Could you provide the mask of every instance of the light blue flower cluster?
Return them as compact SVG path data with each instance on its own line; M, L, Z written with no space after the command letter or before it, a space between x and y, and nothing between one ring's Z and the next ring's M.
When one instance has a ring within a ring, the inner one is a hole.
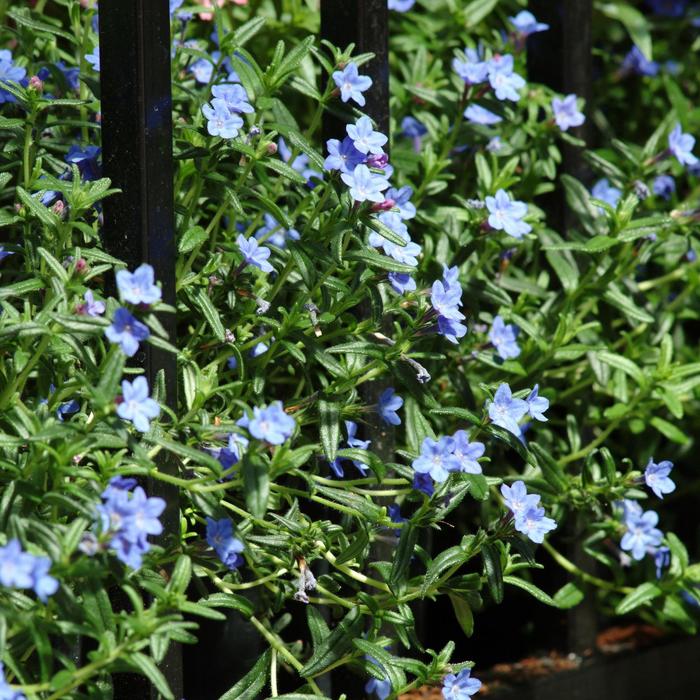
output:
M459 271L457 267L448 268L444 265L443 279L435 281L432 286L431 295L432 313L437 317L437 332L453 344L458 344L458 339L464 337L467 332L467 327L459 322L466 318L459 310L462 305L462 289L458 279Z
M108 545L120 561L134 569L139 569L142 564L143 555L149 551L151 546L147 539L148 535L160 535L163 529L159 519L166 505L163 499L156 497L148 497L142 488L136 485L135 478L114 477L101 495L103 502L97 509L100 531L100 535L107 537Z
M252 437L276 445L281 445L292 435L296 426L295 420L285 412L280 401L276 401L267 406L253 408L253 418L245 415L236 422L238 426L246 428Z
M566 131L570 128L579 126L583 124L585 120L584 114L578 110L577 103L577 96L574 94L570 94L562 99L555 97L552 101L552 108L556 124L562 131Z
M253 113L254 109L250 103L245 87L237 83L225 83L212 87L212 98L209 103L202 106L202 112L207 120L207 130L210 135L228 139L235 138L238 134L244 123L240 113Z
M396 426L401 424L401 420L398 415L397 411L402 407L404 402L402 398L396 394L394 388L390 387L383 391L379 398L376 409L382 420L388 425L392 425Z
M347 433L347 446L354 449L367 450L371 444L371 440L362 440L357 437L357 425L355 422L346 420L345 425ZM343 460L338 457L330 463L331 469L338 478L344 478ZM351 460L353 465L358 469L362 476L366 475L368 467L358 460Z
M537 421L548 421L544 413L549 407L549 400L539 395L539 387L536 383L526 399L522 399L513 397L510 387L507 383L502 383L497 390L493 401L487 403L488 414L493 423L507 430L519 438L521 437L521 429L518 422L528 414Z
M621 504L623 513L623 522L626 528L620 544L621 549L631 553L632 558L637 561L641 560L648 554L656 557L663 540L663 534L656 526L659 520L658 514L652 510L644 511L639 503L626 498Z
M214 550L224 565L230 570L234 570L243 564L244 560L241 554L245 548L243 542L234 536L233 524L230 519L226 518L217 520L207 517L206 541Z
M135 305L142 305L147 306L160 300L161 296L161 289L155 285L153 267L147 264L143 264L132 273L125 270L118 271L116 276L119 293L122 300ZM124 353L130 358L138 351L140 341L145 340L151 335L147 326L138 320L124 307L120 307L115 312L112 323L105 331L105 335L111 342L119 345Z
M501 491L505 504L513 514L515 528L536 543L542 543L546 533L556 528L556 522L552 519L545 516L544 508L540 506L540 495L527 493L527 489L523 481L517 480L510 488L505 484L501 486Z
M676 487L674 482L669 476L674 466L672 462L665 460L657 464L650 458L644 472L644 480L646 484L658 498L663 498L663 494L668 494L674 491Z
M444 436L436 440L425 438L422 443L420 455L412 463L412 467L417 474L428 475L435 483L443 483L453 473L482 474L482 468L477 459L484 455L485 448L482 442L470 442L468 434L465 430L459 430L452 436Z
M494 318L493 323L488 335L489 340L495 348L498 355L504 360L515 358L519 356L521 351L517 343L518 327L512 324L506 324L499 314Z
M514 60L511 54L497 54L487 61L483 60L478 49L466 48L461 56L453 60L452 65L454 70L467 85L476 85L487 81L494 92L497 99L502 101L507 100L517 102L520 98L520 90L526 85L526 81L514 70Z
M142 376L137 376L132 383L124 379L121 384L122 390L122 395L117 405L117 413L122 419L131 421L138 432L147 433L150 428L150 420L158 417L160 413L160 408L157 402L149 396L149 389L147 379Z
M0 584L6 588L29 589L34 591L37 596L42 602L46 603L49 596L53 595L57 590L59 585L57 580L48 574L52 563L48 557L36 556L24 551L18 539L11 539L4 547L0 547Z
M527 204L516 200L511 200L509 194L500 188L494 196L486 196L485 201L486 207L489 212L488 223L491 228L504 231L509 235L517 239L521 238L532 230L531 226L523 220L527 213Z
M280 248L285 248L287 240L300 240L300 233L295 228L286 229L269 213L264 213L264 225L255 232L255 238L272 244Z
M26 696L19 691L12 688L6 680L4 672L4 666L2 662L0 662L0 700L26 700Z
M26 69L20 66L15 65L11 51L3 48L0 52L0 104L7 102L16 102L16 98L8 91L2 88L2 83L24 83L26 75Z
M333 72L332 77L336 85L340 91L341 100L347 103L351 99L361 106L365 106L366 101L362 93L369 89L372 84L372 80L369 76L360 75L357 66L354 62L350 62L340 71Z
M442 693L444 700L469 700L469 698L480 691L482 684L480 680L471 677L471 669L465 669L456 674L448 674L443 680Z

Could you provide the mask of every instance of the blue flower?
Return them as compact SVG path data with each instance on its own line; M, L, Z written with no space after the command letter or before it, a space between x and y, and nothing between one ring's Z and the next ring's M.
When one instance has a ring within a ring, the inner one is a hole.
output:
M416 213L416 207L409 201L413 193L413 189L409 186L404 186L399 189L393 188L388 189L385 195L386 199L394 201L394 207L398 209L398 214L402 220L408 220L415 217Z
M386 424L395 426L402 424L397 412L402 406L404 402L402 398L396 394L394 389L390 387L383 391L379 398L377 406L377 412L382 419Z
M356 437L357 429L357 425L355 422L346 420L345 425L347 433L347 443L350 448L362 450L367 450L371 444L371 440L362 440ZM368 467L364 464L356 460L352 460L355 467L365 476Z
M528 511L539 506L541 496L534 494L528 494L526 486L522 480L517 480L510 487L504 484L502 485L500 490L506 506L513 514L516 519L520 518Z
M250 352L250 357L255 358L261 356L269 350L269 345L262 341L257 343L253 347ZM270 340L274 340L273 336Z
M401 123L401 135L411 138L413 142L413 147L415 152L419 153L422 146L422 138L427 132L427 128L418 120L411 116L405 116Z
M87 63L89 63L96 72L100 72L100 49L99 45L95 45L91 53L85 55L85 59Z
M476 104L474 104L467 107L464 112L464 117L470 122L482 125L493 125L502 121L502 117Z
M393 10L400 12L406 12L410 10L414 5L416 0L388 0L388 9ZM381 700L385 700L382 697Z
M526 10L522 10L517 15L508 18L510 23L520 35L526 37L532 34L548 30L549 28L549 24L538 22L533 14Z
M248 101L248 96L244 87L239 84L220 84L212 87L212 96L222 100L231 113L254 113L254 108Z
M663 569L669 567L671 560L671 556L670 549L665 546L661 546L654 552L654 561L656 569L656 575L657 579L661 578L663 574Z
M467 700L478 692L483 684L476 678L470 678L471 669L465 669L456 674L448 674L443 680L442 695L445 700Z
M355 148L353 141L348 135L341 141L334 139L327 140L327 149L329 154L324 162L324 168L329 171L338 170L344 173L351 173L357 165L365 163L367 157Z
M252 237L246 240L244 236L239 234L237 241L238 246L243 256L245 264L252 265L267 273L272 272L274 269L268 260L271 254L271 249L259 245L257 240Z
M638 561L643 559L649 549L655 554L656 549L661 543L663 538L663 534L660 530L656 528L659 518L658 514L654 511L644 511L641 515L636 515L632 514L625 518L625 524L627 529L622 538L620 546L624 551L630 551L633 558Z
M595 183L591 191L592 196L607 203L614 208L616 207L622 195L622 191L618 188L611 185L607 178L602 178ZM602 208L599 208L600 213L604 211Z
M84 294L84 303L79 305L76 310L80 314L92 317L97 317L105 313L105 304L101 301L95 301L92 290L87 290Z
M415 490L420 491L429 497L433 496L434 490L434 486L431 475L415 472L413 477L413 481L412 485Z
M692 153L695 143L695 138L689 134L683 133L680 123L677 123L669 135L668 140L669 150L678 160L681 164L692 166L698 162L698 158Z
M544 508L539 506L534 506L529 508L520 516L515 518L515 526L518 531L526 535L532 541L538 544L542 543L544 539L544 535L548 532L556 529L556 523L552 518L546 517Z
M5 700L26 700L26 696L18 690L15 690L10 686L5 678L3 665L0 661L0 699Z
M233 535L233 524L230 519L226 518L217 520L207 517L207 524L206 541L215 551L223 563L228 569L233 570L237 569L244 561L241 554L244 550L244 544Z
M518 357L521 351L517 343L518 327L511 324L505 324L501 316L497 315L494 319L488 337L490 341L494 346L499 356L504 360Z
M674 482L669 475L674 466L672 462L665 460L657 464L650 458L644 472L644 480L646 484L658 498L663 498L663 494L667 494L673 492L676 487Z
M652 184L652 189L655 194L668 201L676 191L676 187L674 178L666 174L662 174L655 178Z
M400 512L400 505L397 503L393 503L388 506L387 509L390 519L395 523L403 523L408 521L408 519L402 516ZM394 533L397 537L400 536L401 530L395 528Z
M216 449L209 450L212 455L217 458L224 470L228 470L239 462L249 443L248 439L237 433L230 433L227 446Z
M552 109L557 126L563 131L567 131L571 127L576 127L582 125L585 120L584 114L577 109L577 96L574 94L569 94L563 99L556 97L552 99Z
M257 439L262 440L274 445L280 445L290 438L296 426L295 420L284 412L281 401L276 401L265 407L253 407L253 417L248 420L247 416L243 421L238 421L239 425L246 427L252 436Z
M464 58L457 58L453 59L452 64L453 69L464 82L470 85L477 84L483 82L487 79L489 71L489 67L487 63L482 60L477 50L469 48L464 48Z
M48 574L52 562L48 557L36 556L22 550L20 542L16 539L10 539L6 546L0 548L0 584L9 588L32 589L40 600L46 603L49 596L54 594L58 588L58 581ZM0 682L0 691L3 689Z
M517 239L528 233L532 230L531 226L522 220L527 214L527 205L519 201L511 200L509 196L503 189L499 189L496 193L495 197L487 196L485 199L486 206L490 214L488 218L489 225L494 229L499 230L503 230L509 235Z
M392 692L391 682L387 679L381 680L372 677L366 684L364 690L368 695L375 693L380 700L386 700ZM388 9L397 9L395 8L391 8L391 4ZM409 0L412 4L414 0ZM393 0L389 0L390 4Z
M98 146L90 145L84 147L77 145L72 145L64 158L66 163L77 165L82 179L91 181L98 179L101 175L101 168L99 162L99 157L102 149Z
M123 352L129 357L133 357L139 349L139 341L145 340L150 336L150 332L147 326L139 321L124 307L120 307L115 312L112 323L105 331L106 337L113 343L119 344Z
M448 478L450 472L460 471L460 460L454 455L455 443L452 437L442 437L436 441L426 437L422 442L420 456L411 463L415 472L429 474L435 482L442 483Z
M231 112L226 102L220 98L213 98L210 103L202 106L202 112L207 120L207 131L212 136L219 136L226 139L235 138L238 134L243 125L243 119L237 114Z
M383 147L388 140L387 136L380 132L374 130L373 125L369 117L363 116L357 120L355 124L350 124L345 127L348 135L353 141L355 148L363 154L369 153L379 155L383 154Z
M355 167L352 173L342 173L341 178L350 188L350 194L353 199L358 202L368 201L377 203L381 203L385 198L382 192L389 187L389 183L385 178L378 174L372 173L366 165L360 164Z
M517 398L513 398L511 390L507 383L502 383L497 390L493 401L488 404L488 414L493 423L509 431L517 437L520 435L520 429L517 423L528 413L528 404L525 400Z
M488 79L491 86L495 92L497 99L517 102L520 98L519 90L523 88L526 84L525 80L518 74L514 72L513 64L514 60L512 55L506 54L494 56L487 63Z
M156 497L149 498L141 487L136 486L132 493L130 489L134 487L134 480L115 477L101 495L103 503L96 509L103 534L109 537L109 545L119 560L134 569L140 568L143 555L150 550L150 544L147 540L147 535L160 535L163 529L159 519L166 505L163 499Z
M3 246L0 245L0 261L1 261L7 257L14 254L12 251L6 251Z
M387 276L392 288L399 294L404 294L404 293L416 290L416 281L407 273L400 273L390 272Z
M647 76L656 76L659 70L659 66L657 62L648 60L641 51L638 46L634 45L626 55L622 63L621 70L622 74L633 74Z
M549 400L538 395L539 386L536 384L526 399L528 412L531 417L539 421L546 422L548 419L544 416L544 412L549 408Z
M122 379L122 400L117 406L117 415L123 419L131 421L138 432L147 433L150 428L149 420L157 418L160 413L160 408L157 402L149 396L148 382L144 376L137 376L132 383Z
M406 224L404 224L400 214L392 211L382 212L378 217L379 220L398 235L405 241L405 245L401 246L390 241L380 234L375 232L371 232L368 239L369 244L374 247L383 249L386 254L401 263L406 265L417 266L418 262L418 257L421 252L421 247L417 244L411 241Z
M203 58L199 58L191 64L189 70L193 75L196 81L201 84L208 84L212 78L214 69L214 65L210 60Z
M357 65L353 62L349 62L342 71L336 71L331 75L336 85L340 90L342 102L347 102L352 99L360 106L365 106L366 101L362 93L370 88L372 84L372 78L359 74Z
M458 430L452 437L454 448L453 454L459 464L458 471L471 474L482 474L482 468L477 460L484 454L485 448L484 444L480 442L470 442L468 434L465 430Z
M285 248L287 239L296 240L300 240L300 234L295 228L285 229L271 214L265 213L264 216L265 225L255 232L255 238L258 240L264 239L268 242L280 248Z
M141 265L132 273L127 270L119 270L116 274L116 280L121 300L134 304L145 304L150 305L160 300L162 295L161 289L154 282L154 268L150 265L145 263Z
M58 407L56 413L59 421L63 421L69 416L79 411L80 409L80 404L77 400L73 399L69 401L61 403Z
M3 83L18 83L24 79L26 75L26 69L20 66L15 65L13 59L11 51L3 48L0 52L0 104L7 102L16 102L16 98L9 92L1 87Z

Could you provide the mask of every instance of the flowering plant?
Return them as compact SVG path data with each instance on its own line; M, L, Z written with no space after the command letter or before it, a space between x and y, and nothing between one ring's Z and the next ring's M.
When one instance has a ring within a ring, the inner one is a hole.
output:
M602 148L587 148L578 130L593 119L589 105L526 78L526 37L550 31L518 2L392 1L392 138L361 111L374 85L364 71L372 57L317 41L318 15L309 3L293 0L293 21L269 3L206 3L206 14L172 0L177 304L168 306L148 262L131 269L108 253L100 202L115 193L100 166L97 16L94 6L56 0L57 20L40 12L50 4L39 0L36 9L7 9L0 60L2 229L0 252L0 654L0 690L12 698L107 698L118 670L144 675L164 698L174 697L160 668L172 645L196 643L199 618L251 626L269 650L221 691L223 699L277 696L282 685L309 698L324 697L321 676L346 665L382 700L426 683L441 684L444 698L464 700L482 687L450 642L434 652L415 634L418 605L448 601L465 636L475 634L475 613L521 589L545 605L567 610L592 595L604 609L695 632L700 570L658 506L694 477L688 455L698 421L700 370L690 341L697 285L694 116L671 75L666 116L636 129L644 145L616 139L608 123ZM137 357L146 346L177 356L179 399L174 409L164 404L165 376L146 377ZM562 146L584 149L598 183L583 183L562 171ZM412 13L429 12L440 45L416 44ZM572 225L559 230L546 196L563 188ZM571 579L555 591L535 577L540 567L563 567ZM343 128L324 142L319 128L328 112L343 120ZM307 625L297 644L284 628L303 607ZM177 336L166 337L161 318L177 313ZM588 566L575 563L566 548L587 554ZM435 531L448 546L430 547Z

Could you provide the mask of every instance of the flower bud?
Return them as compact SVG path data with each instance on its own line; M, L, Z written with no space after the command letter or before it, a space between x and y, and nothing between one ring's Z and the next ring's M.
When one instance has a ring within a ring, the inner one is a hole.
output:
M65 205L62 199L58 199L51 208L51 210L56 216L63 217L65 210Z
M368 157L367 161L367 165L371 168L375 168L382 169L388 164L389 159L386 153L377 154L372 154Z
M44 85L43 81L36 75L29 78L28 88L38 93L42 93Z
M382 202L373 204L371 208L373 212L382 212L389 211L395 207L395 200L388 198Z
M268 155L275 155L278 151L278 149L277 144L273 143L275 142L271 142L266 145L266 151Z

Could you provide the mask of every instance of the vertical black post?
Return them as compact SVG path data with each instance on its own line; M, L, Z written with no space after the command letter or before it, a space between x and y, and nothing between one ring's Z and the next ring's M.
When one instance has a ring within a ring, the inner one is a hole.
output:
M366 105L362 110L376 122L378 130L388 135L389 131L388 9L386 0L321 0L321 31L322 37L337 46L344 49L351 43L356 44L355 53L372 52L376 57L361 67L361 73L370 76L373 81L372 87L365 93ZM345 124L327 117L324 121L324 138L334 138L345 133Z
M169 0L100 0L100 32L102 135L104 173L122 192L104 201L104 240L107 251L125 261L131 271L144 261L153 266L156 278L162 285L164 303L175 306L175 257L172 138L171 51ZM134 360L145 368L149 385L153 390L159 370L164 372L165 403L174 409L177 404L176 357L146 344ZM149 485L151 493L165 498L168 505L163 516L164 538L179 532L178 489L157 482ZM179 645L172 645L161 667L175 696L182 697L182 671ZM115 698L146 698L148 694L134 677L115 688ZM172 341L176 337L175 314L166 314L160 320ZM159 467L170 472L178 469L173 462L165 462Z
M592 82L592 0L568 0L558 3L547 0L531 0L529 7L538 19L551 25L549 31L532 35L528 42L528 66L530 79L545 84L565 94L574 93L586 101L586 122L580 127L572 129L571 133L589 143L592 131L591 112ZM570 650L580 652L594 648L598 621L595 606L595 593L588 588L583 602L568 613L568 638ZM581 539L586 523L579 519L570 529L571 542L568 556L583 570L594 573L596 562L584 552ZM581 148L564 143L563 171L586 183L588 172ZM554 199L549 202L554 210L551 217L554 224L562 232L576 225L576 219L567 208L563 187L559 187Z

